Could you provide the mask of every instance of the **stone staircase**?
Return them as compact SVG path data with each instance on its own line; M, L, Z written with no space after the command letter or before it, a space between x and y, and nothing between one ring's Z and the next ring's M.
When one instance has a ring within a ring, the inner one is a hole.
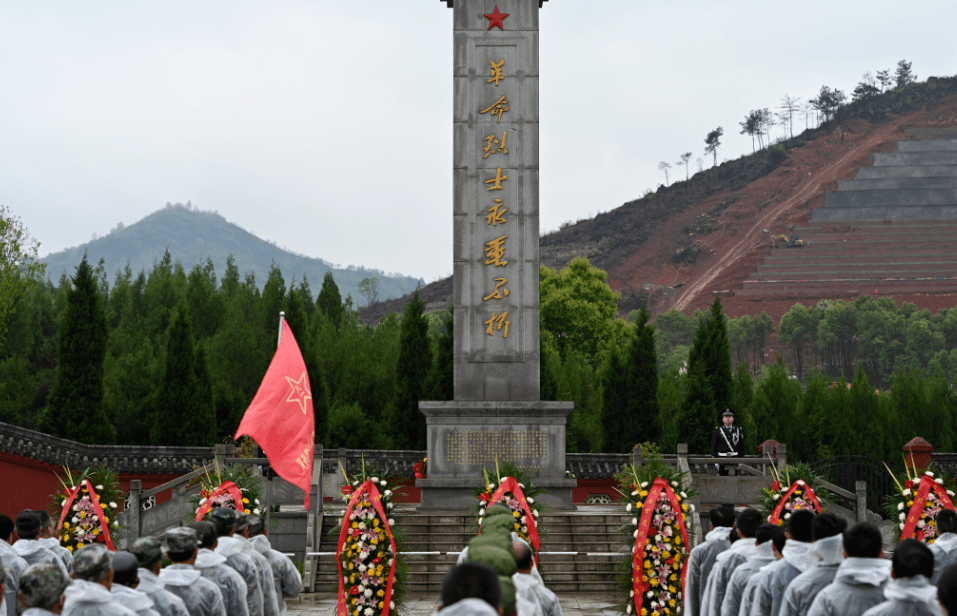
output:
M540 570L547 586L557 593L590 592L614 592L616 585L617 568L629 551L629 537L616 532L629 519L618 506L597 505L593 506L579 506L577 511L542 513L539 526L547 532L541 538ZM404 559L408 566L408 591L417 594L438 594L444 573L456 563L459 552L475 534L474 517L460 511L438 512L420 512L411 507L397 507L397 526L404 534ZM316 592L337 592L337 572L334 553L337 537L327 534L335 529L339 511L327 509L323 524L323 539L317 571Z
M805 245L796 247L777 246L743 285L738 294L747 296L811 297L869 293L957 293L957 248L953 240L957 227L957 129L915 129L910 131L914 138L895 142L896 151L872 154L872 166L859 169L856 179L838 181L838 190L825 195L824 206L814 211L808 225L787 230L798 235Z

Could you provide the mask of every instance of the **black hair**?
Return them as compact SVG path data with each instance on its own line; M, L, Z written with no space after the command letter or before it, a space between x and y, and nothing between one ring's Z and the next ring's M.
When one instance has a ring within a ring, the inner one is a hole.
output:
M757 530L764 520L763 516L760 511L754 508L748 508L738 514L735 524L736 528L740 531L742 536L746 538L754 538Z
M517 569L524 569L530 567L532 560L532 551L530 546L520 541L513 544Z
M466 598L477 598L484 601L496 610L502 606L502 591L498 576L494 569L484 564L473 562L467 562L451 568L444 576L441 587L441 599L443 607L448 607Z
M20 539L33 540L37 538L41 527L39 515L32 510L27 509L20 512L17 516L15 524L16 531Z
M733 527L735 520L735 513L734 509L725 505L724 505L710 509L709 514L709 518L711 523L714 528L725 527Z
M247 516L249 532L250 536L257 536L264 533L265 525L263 518L257 514L251 514Z
M4 514L0 514L0 540L7 541L12 533L14 528L14 522L10 517Z
M799 510L792 513L786 524L786 529L792 540L805 543L809 543L813 541L812 526L815 514L809 510Z
M755 536L756 541L759 545L765 543L773 538L775 530L779 528L775 525L766 522L763 523L756 529Z
M933 576L934 564L934 554L927 545L914 539L907 539L899 542L894 551L892 559L892 568L894 572L895 578L905 578L923 575L929 579Z
M183 552L176 552L170 551L166 553L170 561L174 563L178 563L183 562L190 559L196 551L195 549L189 551Z
M188 526L196 531L198 540L198 547L211 549L214 544L219 540L214 526L212 523L204 521L190 523Z
M51 523L52 519L49 513L45 510L33 510L39 516L41 525L41 529Z
M847 528L847 522L845 518L833 513L823 513L814 517L812 525L812 533L814 541L842 534Z
M957 564L952 564L943 570L937 582L937 598L946 610L948 614L957 614Z
M949 509L939 511L935 519L939 533L941 534L949 532L952 533L957 532L957 512Z
M883 538L878 527L870 523L862 522L856 524L843 533L843 540L844 550L849 557L872 558L879 558L883 545Z
M773 545L780 554L782 552L786 544L787 539L785 531L783 526L776 526L773 533L772 540Z

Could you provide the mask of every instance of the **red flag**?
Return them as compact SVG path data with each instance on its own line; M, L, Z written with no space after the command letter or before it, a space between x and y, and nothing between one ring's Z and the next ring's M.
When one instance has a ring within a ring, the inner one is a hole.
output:
M305 490L305 507L309 508L309 493L312 480L314 437L314 419L311 389L304 361L291 329L283 319L279 345L257 393L247 410L235 435L235 439L248 434L263 450L272 467L281 478Z

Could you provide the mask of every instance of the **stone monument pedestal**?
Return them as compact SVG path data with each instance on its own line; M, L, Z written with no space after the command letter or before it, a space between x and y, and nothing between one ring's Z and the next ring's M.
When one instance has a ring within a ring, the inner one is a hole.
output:
M565 442L566 418L573 408L573 402L517 401L420 401L419 408L427 420L428 478L415 480L422 493L420 510L442 510L472 507L477 503L473 491L480 485L483 469L490 469L494 474L495 462L513 461L534 477L535 484L548 490L538 498L555 509L565 510L572 509L572 488L577 485L576 479L565 479Z

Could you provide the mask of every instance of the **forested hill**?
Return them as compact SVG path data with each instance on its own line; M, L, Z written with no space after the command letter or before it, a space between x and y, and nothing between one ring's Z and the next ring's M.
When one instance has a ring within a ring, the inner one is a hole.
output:
M190 206L168 205L127 227L116 229L107 235L82 245L49 255L42 260L46 265L47 276L56 284L63 272L71 276L87 250L89 262L95 266L102 257L109 277L129 262L135 277L142 269L148 273L168 248L174 262L179 261L187 272L196 264L205 264L207 258L212 259L219 279L225 271L227 257L232 254L239 272L244 275L252 273L258 286L261 290L273 263L280 269L286 281L301 281L305 275L317 293L325 272L331 269L343 298L350 294L356 303L362 303L357 284L365 278L379 278L378 295L383 299L398 297L413 291L420 280L406 276L391 276L376 270L360 268L333 268L321 259L295 254L278 247L227 221L218 213L197 211Z

